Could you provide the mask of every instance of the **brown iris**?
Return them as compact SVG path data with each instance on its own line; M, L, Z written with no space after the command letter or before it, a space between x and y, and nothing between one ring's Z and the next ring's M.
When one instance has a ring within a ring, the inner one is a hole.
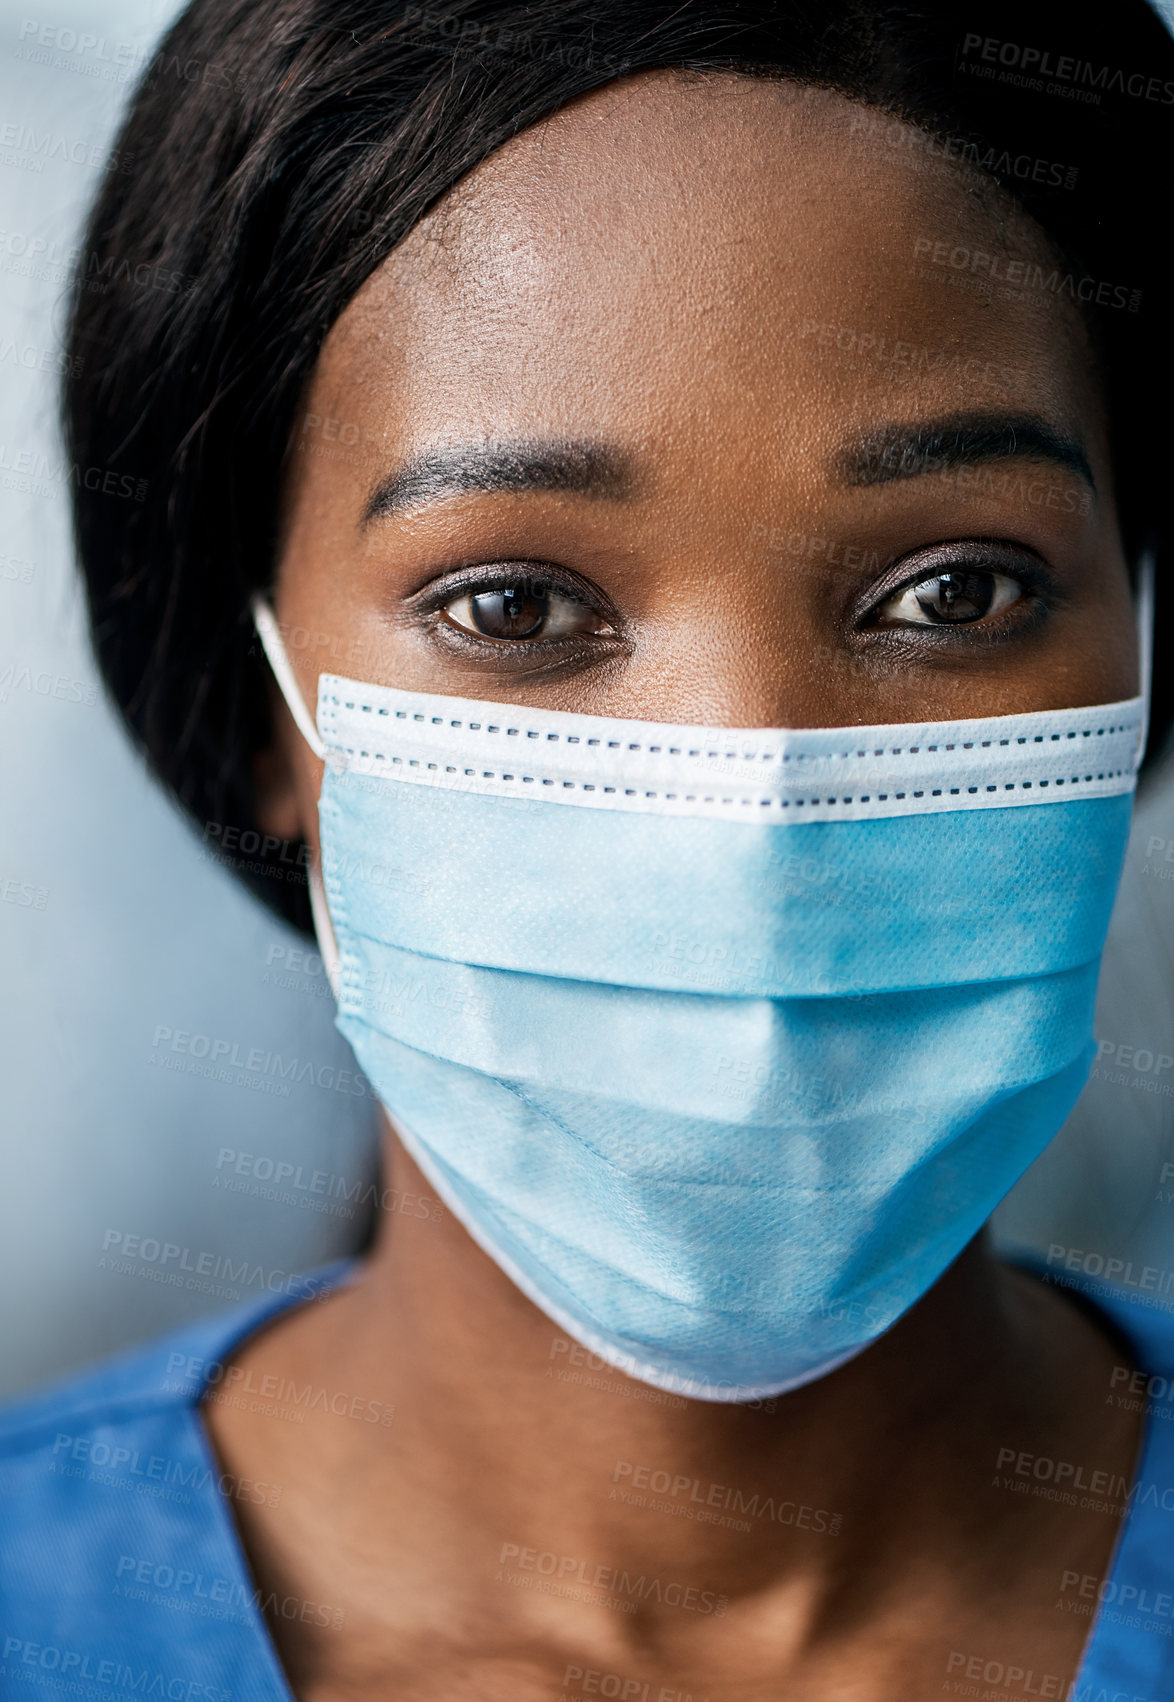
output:
M520 586L476 593L469 598L470 615L477 630L489 637L499 639L521 639L534 636L546 620L549 612L549 595L542 587Z
M989 611L995 595L995 575L985 572L945 573L915 589L916 602L931 622L961 624L979 619Z

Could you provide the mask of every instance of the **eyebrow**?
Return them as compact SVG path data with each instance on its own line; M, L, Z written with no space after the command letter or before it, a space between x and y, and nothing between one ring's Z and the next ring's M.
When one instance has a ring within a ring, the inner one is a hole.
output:
M842 449L837 458L838 470L847 484L859 487L873 486L938 472L957 465L1012 458L1051 462L1078 476L1094 493L1096 488L1089 462L1079 441L1032 415L962 414L912 425L885 425Z
M414 456L380 482L366 502L362 525L465 493L559 492L613 500L628 500L637 484L632 457L614 446L590 440L528 440L446 446Z

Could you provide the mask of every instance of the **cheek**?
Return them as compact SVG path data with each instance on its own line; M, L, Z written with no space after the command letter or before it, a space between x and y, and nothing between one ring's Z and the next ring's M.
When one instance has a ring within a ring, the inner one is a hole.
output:
M1137 599L1130 584L1128 574L1116 551L1106 551L1106 564L1085 607L1065 620L1066 664L1071 677L1087 687L1086 702L1110 702L1131 697L1140 691L1142 647L1149 642L1150 634L1141 628Z

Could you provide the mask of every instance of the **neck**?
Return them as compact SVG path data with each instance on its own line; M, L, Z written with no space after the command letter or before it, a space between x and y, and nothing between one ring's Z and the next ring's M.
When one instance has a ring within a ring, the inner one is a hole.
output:
M392 1430L346 1425L347 1470L360 1469L372 1510L420 1496L453 1519L453 1543L487 1563L578 1586L602 1569L633 1569L713 1595L749 1591L780 1571L780 1557L812 1576L841 1567L847 1551L858 1547L882 1568L897 1505L906 1521L944 1500L958 1512L959 1479L989 1486L999 1447L1038 1445L1071 1394L1060 1361L1078 1350L1061 1329L1041 1360L1038 1299L976 1239L921 1302L874 1344L839 1370L786 1395L744 1405L685 1399L637 1382L590 1355L523 1296L459 1225L394 1137L389 1137L382 1226L362 1280L337 1309L324 1306L315 1350L335 1383L396 1407Z

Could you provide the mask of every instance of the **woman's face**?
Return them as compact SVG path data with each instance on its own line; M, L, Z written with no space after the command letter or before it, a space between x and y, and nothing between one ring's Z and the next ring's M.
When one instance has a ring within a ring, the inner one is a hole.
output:
M1075 308L1053 286L1063 272L1025 216L909 129L831 93L750 79L649 72L603 88L501 147L408 236L336 322L320 359L291 455L277 607L305 698L313 706L320 671L414 690L608 715L716 725L816 727L970 717L1116 701L1137 690L1133 618L1091 356ZM285 832L312 831L320 771L288 724L283 742L297 774L297 824L286 781L266 806Z

